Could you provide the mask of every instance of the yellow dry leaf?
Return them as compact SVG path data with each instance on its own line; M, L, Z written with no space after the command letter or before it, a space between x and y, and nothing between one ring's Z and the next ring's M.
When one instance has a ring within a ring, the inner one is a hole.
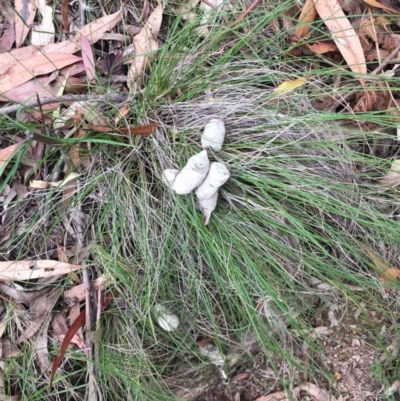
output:
M162 3L159 3L158 5L150 15L146 23L138 34L133 39L136 52L136 55L133 59L128 72L128 81L127 79L128 86L131 92L135 92L142 84L144 72L147 65L154 57L154 53L158 48L157 38L162 21L163 7Z
M338 48L351 70L355 73L367 74L367 70L364 53L358 36L344 13L337 0L314 0L314 2L317 12L328 28ZM365 78L359 76L359 80L363 85L365 82Z
M382 178L379 182L380 185L391 187L395 187L399 185L400 185L400 160L395 160L392 164L391 168L384 178Z
M308 77L301 77L303 78L298 78L294 80L284 82L274 89L274 92L280 94L292 91L303 85L308 81Z

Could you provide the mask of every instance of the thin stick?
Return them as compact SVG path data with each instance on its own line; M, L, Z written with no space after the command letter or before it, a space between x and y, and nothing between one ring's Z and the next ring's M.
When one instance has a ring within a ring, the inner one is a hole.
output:
M119 94L93 95L92 94L70 95L65 95L57 97L53 97L45 98L40 100L41 105L46 105L48 104L81 101L87 101L87 100L100 102L104 101L121 102L127 100L131 94L127 93L121 93ZM36 107L40 104L37 99L33 99L33 100L24 104L19 104L0 108L0 115L9 114L17 111L21 108L28 107Z
M250 6L239 16L233 24L233 26L235 25L247 16L252 10L256 8L261 1L262 0L254 0Z
M397 56L400 51L400 44L397 45L397 46L380 65L369 74L372 75L378 75L388 63ZM328 108L328 111L335 111L338 106L352 97L356 92L357 91L351 91L344 96L339 99L336 99L334 103L331 107Z

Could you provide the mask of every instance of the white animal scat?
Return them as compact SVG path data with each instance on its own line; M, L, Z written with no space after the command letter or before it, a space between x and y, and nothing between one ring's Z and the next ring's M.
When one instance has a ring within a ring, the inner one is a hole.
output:
M156 304L154 307L157 316L156 319L159 326L166 331L172 331L176 330L179 326L179 318L175 315L170 312L166 307L160 304Z
M202 213L204 220L204 225L208 225L212 213L215 209L217 204L218 198L218 188L217 191L211 197L201 200L198 201L199 207Z
M203 149L210 148L217 152L221 151L225 136L225 126L223 121L219 119L211 119L206 125L203 133L201 141Z
M162 173L162 180L165 185L171 189L173 187L177 174L179 174L179 170L177 169L164 169Z
M174 184L172 188L176 193L182 195L191 193L194 189L198 187L204 180L206 176L209 169L210 164L208 158L207 153L204 149L203 151L191 157L188 161L186 165L179 174L177 174Z
M211 197L217 192L219 187L226 183L230 176L230 173L227 167L222 163L216 162L212 162L209 171L205 179L201 185L197 188L195 192L198 200L204 200Z

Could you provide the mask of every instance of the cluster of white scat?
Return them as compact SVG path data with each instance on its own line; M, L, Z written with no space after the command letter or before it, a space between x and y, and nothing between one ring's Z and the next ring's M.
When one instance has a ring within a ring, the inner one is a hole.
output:
M216 207L218 198L218 189L230 178L230 173L225 164L218 162L214 162L210 163L206 149L210 148L217 152L221 151L225 135L225 126L223 121L218 119L213 119L206 125L202 136L201 143L204 150L197 154L191 157L181 171L174 169L165 169L162 174L163 182L178 195L185 195L195 191L199 207L202 212L206 225L208 224L212 213Z

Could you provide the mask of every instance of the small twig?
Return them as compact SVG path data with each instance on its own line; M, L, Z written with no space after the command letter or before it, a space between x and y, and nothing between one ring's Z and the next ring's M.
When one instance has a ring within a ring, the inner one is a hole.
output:
M378 75L389 62L397 56L400 51L400 44L397 45L397 46L380 65L369 74L372 75ZM335 111L337 107L355 95L356 91L351 91L344 96L339 99L336 99L334 103L331 107L328 108L328 111Z
M247 16L252 10L256 8L261 1L262 0L254 0L250 6L239 16L233 24L232 26L236 25L239 22Z
M65 95L57 97L53 97L45 98L40 100L41 105L45 105L55 103L59 103L81 101L100 101L98 102L106 101L119 102L127 100L131 93L122 93L120 94L116 94L94 95L90 94L72 95ZM0 115L5 114L10 114L17 111L21 108L28 107L37 107L39 104L37 98L31 101L24 104L19 104L0 108Z

